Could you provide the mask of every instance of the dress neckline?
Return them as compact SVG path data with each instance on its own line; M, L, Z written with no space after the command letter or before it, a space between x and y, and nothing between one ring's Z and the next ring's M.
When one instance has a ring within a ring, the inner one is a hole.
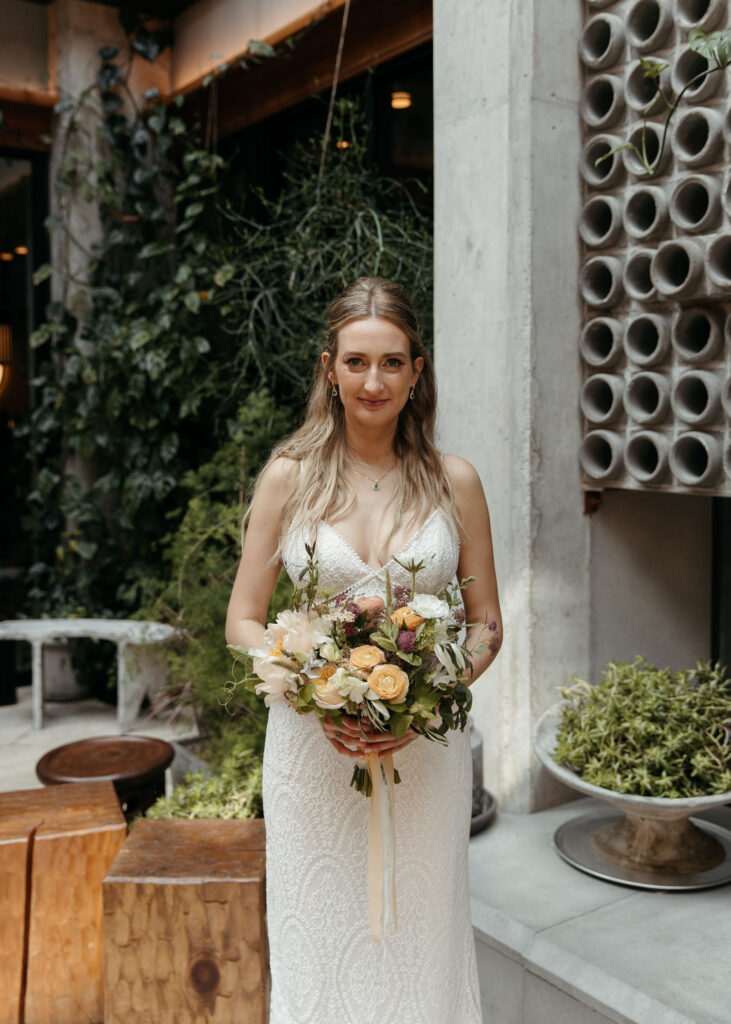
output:
M406 550L421 534L431 520L441 510L435 507L421 525L407 540L397 552L388 559L386 563L377 567L372 566L363 559L354 548L338 530L330 524L323 520L320 521L320 525L328 528L354 556L362 566L369 570L369 572L378 574L382 572L396 560L401 557Z

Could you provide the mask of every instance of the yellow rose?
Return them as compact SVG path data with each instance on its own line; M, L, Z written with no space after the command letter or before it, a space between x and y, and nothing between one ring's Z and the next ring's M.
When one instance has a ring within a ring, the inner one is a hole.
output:
M397 666L389 664L381 664L374 667L368 678L369 687L376 693L379 698L398 704L404 702L409 688L409 679L406 673Z
M379 648L372 645L363 645L353 649L350 655L349 662L351 668L356 669L372 669L373 667L385 662L385 653Z
M394 611L391 617L392 622L396 623L400 628L412 631L424 622L423 618L417 614L408 606L402 606Z
M327 663L320 669L320 678L326 680L330 678L337 671L338 667L336 664L331 663Z

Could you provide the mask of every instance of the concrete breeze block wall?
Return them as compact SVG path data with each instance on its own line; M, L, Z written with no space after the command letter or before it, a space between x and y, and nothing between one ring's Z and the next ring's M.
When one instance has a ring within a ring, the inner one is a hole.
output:
M688 90L672 122L658 174L649 178L632 150L623 150L596 167L596 159L627 140L642 145L643 111L654 96L655 84L643 76L640 57L655 57L671 65L661 76L661 88L675 98L686 83L709 67L706 59L688 48L688 33L694 26L710 32L728 25L727 0L587 0L579 50L584 76L580 108L584 138L581 166L583 201L579 229L583 245L580 287L583 309L580 348L583 376L580 403L583 427L580 455L584 486L731 496L731 172L731 117L728 70L706 75ZM644 143L651 163L659 152L667 108L659 98L649 115Z

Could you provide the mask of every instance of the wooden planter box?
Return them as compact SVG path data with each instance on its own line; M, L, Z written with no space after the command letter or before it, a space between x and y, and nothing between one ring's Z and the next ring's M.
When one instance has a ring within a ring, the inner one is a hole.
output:
M265 837L263 820L138 820L103 882L104 934L105 1024L201 1024L266 1024L268 966L265 911Z

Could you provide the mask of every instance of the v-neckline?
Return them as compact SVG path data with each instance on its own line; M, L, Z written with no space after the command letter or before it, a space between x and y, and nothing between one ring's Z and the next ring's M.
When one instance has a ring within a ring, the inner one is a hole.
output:
M418 538L431 519L435 516L439 509L435 508L424 521L421 525L407 540L397 552L393 555L381 566L375 567L366 562L349 542L335 527L321 519L321 524L329 529L354 556L362 565L372 573L378 573L382 572L406 551L410 544Z

